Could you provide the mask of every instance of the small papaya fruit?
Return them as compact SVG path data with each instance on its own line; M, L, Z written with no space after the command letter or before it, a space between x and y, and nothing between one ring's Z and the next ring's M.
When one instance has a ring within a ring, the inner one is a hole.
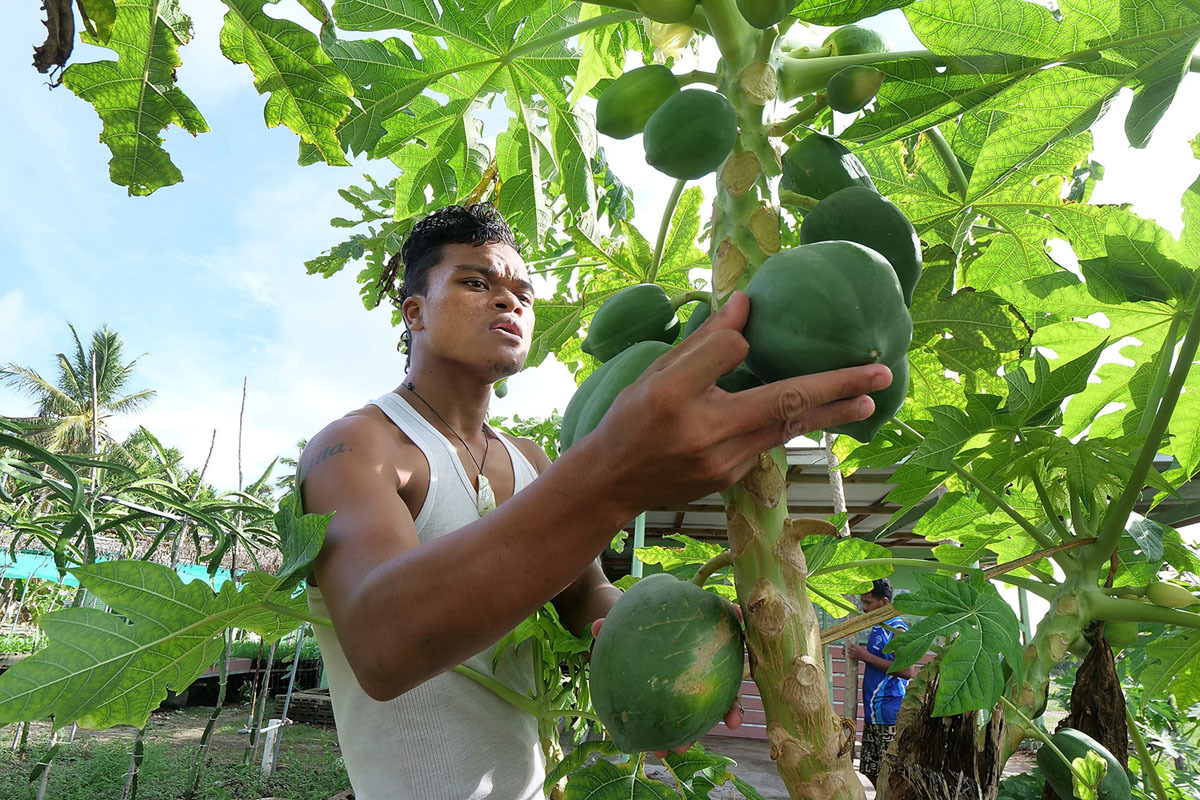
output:
M794 192L821 200L846 187L859 186L874 192L876 188L861 161L843 145L835 139L818 133L811 133L791 146L785 153L782 159L781 189Z
M786 18L795 4L795 0L737 0L737 5L743 16L752 26L764 30L772 27Z
M1151 581L1146 588L1146 597L1153 603L1161 607L1172 608L1186 608L1200 602L1193 594L1184 587L1179 585L1162 581Z
M620 76L603 91L596 105L596 127L599 132L614 138L626 139L642 132L650 116L670 97L680 91L679 81L667 67L660 65L648 65L630 71Z
M1097 791L1097 800L1130 800L1131 788L1125 769L1109 750L1087 734L1072 728L1062 728L1051 736L1050 740L1066 758L1073 760L1085 757L1090 750L1103 759L1106 765L1106 771ZM1072 774L1069 766L1048 747L1043 745L1037 752L1036 760L1051 788L1062 798L1076 798Z
M830 33L823 42L823 46L828 47L830 56L841 56L891 52L890 42L883 34L867 28L855 25L846 25Z
M697 0L635 0L634 5L643 16L655 22L662 23L677 23L687 21L696 10Z
M670 349L671 345L660 341L650 340L637 343L627 348L612 359L603 364L584 380L576 390L564 411L560 431L560 447L563 452L597 427L612 404L623 390L631 384L658 358Z
M738 133L736 114L728 100L721 93L699 89L687 89L672 95L651 115L644 128L643 141L647 162L656 169L671 177L688 180L702 177L716 170L734 148Z
M853 241L881 253L892 266L899 281L906 305L911 305L913 293L921 275L922 267L922 248L914 227L903 212L892 202L878 193L860 186L850 186L834 193L819 202L803 219L799 235L801 244L836 240Z
M701 302L696 305L684 326L682 338L686 338L696 331L711 314L711 307L709 303L705 302Z
M620 290L608 298L593 315L581 349L601 361L607 361L637 342L652 340L673 343L678 336L680 324L675 314L675 306L659 284L637 284Z
M845 68L834 74L829 80L826 87L826 99L830 107L842 113L853 113L859 111L874 99L886 76L883 71L866 65L854 65Z

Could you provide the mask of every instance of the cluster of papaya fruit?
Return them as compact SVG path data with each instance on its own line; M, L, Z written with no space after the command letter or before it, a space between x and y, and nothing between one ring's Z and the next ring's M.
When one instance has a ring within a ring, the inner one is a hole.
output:
M782 379L870 363L884 363L893 372L893 384L872 394L877 409L868 419L830 429L868 442L902 407L909 383L908 349L913 331L908 308L921 273L922 251L913 225L898 207L878 193L862 162L833 138L811 132L784 154L781 190L816 200L800 226L800 246L771 255L758 268L744 289L751 300L751 313L743 332L751 348L745 363L719 380L717 386L731 393ZM677 309L698 297L693 291L670 298L660 285L648 283L627 287L610 296L594 314L582 349L604 363L577 389L564 414L560 443L564 450L595 428L618 394L676 342L682 332ZM690 315L681 335L692 334L711 312L704 302Z

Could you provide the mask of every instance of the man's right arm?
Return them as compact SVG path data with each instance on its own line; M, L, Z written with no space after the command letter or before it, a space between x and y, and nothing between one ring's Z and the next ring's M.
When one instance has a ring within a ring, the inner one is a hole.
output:
M335 452L303 472L304 510L313 513L334 513L314 569L347 658L365 692L379 700L394 697L485 649L568 586L607 545L615 531L647 507L688 501L733 485L754 465L760 453L805 432L864 418L874 410L865 394L888 384L887 368L873 365L783 381L731 395L715 388L714 381L745 359L747 345L739 333L749 308L745 296L737 294L695 334L670 351L619 397L597 430L576 443L532 484L482 518L453 533L418 546L412 515L396 492L395 460L389 463L367 420L343 420L329 427L308 445L311 453Z

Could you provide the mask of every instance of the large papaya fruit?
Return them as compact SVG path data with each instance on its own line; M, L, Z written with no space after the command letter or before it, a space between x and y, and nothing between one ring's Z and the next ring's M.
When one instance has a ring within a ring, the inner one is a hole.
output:
M717 595L662 572L640 579L611 608L598 634L591 657L590 678L591 698L597 714L615 743L624 752L669 750L695 741L718 723L735 701L743 676L744 643L738 618L731 604Z
M890 41L882 34L870 29L855 25L846 25L830 33L823 42L823 46L828 47L830 56L842 56L875 53L885 53L891 50Z
M1106 748L1087 734L1072 728L1062 728L1049 738L1067 759L1084 758L1089 751L1093 751L1105 761L1108 769L1098 789L1098 800L1130 800L1131 789L1127 774L1122 766ZM1075 798L1072 775L1069 767L1048 747L1044 745L1038 750L1036 760L1051 787L1062 798Z
M737 0L737 5L743 16L752 26L764 30L777 24L788 16L788 15L797 0Z
M694 14L698 0L635 0L634 4L640 13L652 21L662 23L677 23L686 21Z
M872 191L877 190L861 161L835 139L816 133L812 133L791 146L783 156L780 188L821 200L842 189L852 186L859 186Z
M874 393L878 414L871 417L868 425L852 424L839 429L857 438L870 437L903 403L907 371L907 353L912 334L912 323L896 275L887 260L877 252L853 242L835 241L805 245L777 253L762 263L744 289L751 302L749 318L742 332L751 347L745 363L756 376L767 382L858 365L882 362L893 370L893 385Z
M675 314L676 307L660 285L654 284L637 284L620 290L607 299L594 314L582 345L583 351L602 361L607 361L631 345L641 341L652 340L672 343L678 338L680 324Z
M622 75L606 88L598 100L596 110L596 127L599 132L614 138L624 139L641 133L651 115L671 96L680 91L678 79L667 67L659 65L648 65L630 71Z
M826 99L829 106L835 110L844 113L854 113L865 107L876 95L883 83L885 76L884 71L865 65L852 65L841 70L833 75L829 80L826 87Z
M922 252L920 242L913 225L899 208L889 200L875 192L860 186L850 186L828 196L806 214L800 228L800 240L802 244L836 240L853 241L879 252L889 261L898 278L906 305L910 305L915 287L920 279L922 267Z
M696 179L715 171L733 149L738 133L735 110L721 93L699 89L687 89L672 95L650 117L642 134L647 162L664 174L679 179Z
M630 346L589 375L576 390L565 410L560 431L560 447L563 452L597 427L605 414L620 393L631 384L660 356L670 349L671 345L660 341L643 341Z

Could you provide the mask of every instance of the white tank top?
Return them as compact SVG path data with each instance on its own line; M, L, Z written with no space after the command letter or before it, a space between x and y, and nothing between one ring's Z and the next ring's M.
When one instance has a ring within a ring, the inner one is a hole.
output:
M545 766L534 717L519 710L489 690L457 673L446 671L394 699L382 702L370 698L359 685L331 628L315 626L329 686L342 756L357 800L541 800ZM429 490L414 524L422 544L459 529L478 519L474 488L451 443L400 396L389 392L373 402L422 450L429 464ZM506 648L493 671L494 645L463 663L528 696L535 680L532 654L527 641L521 649ZM514 470L514 493L536 478L536 470L506 436L495 434L508 451ZM319 587L307 587L310 612L328 618L328 611Z

